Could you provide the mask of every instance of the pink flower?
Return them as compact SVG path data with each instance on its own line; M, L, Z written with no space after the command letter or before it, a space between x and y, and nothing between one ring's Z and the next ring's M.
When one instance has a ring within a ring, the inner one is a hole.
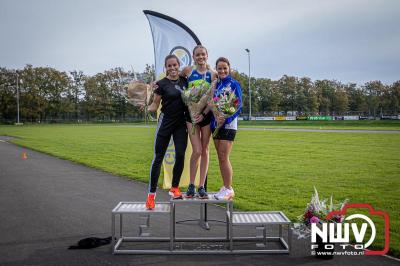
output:
M215 102L217 102L221 99L218 97L214 97L213 100Z
M318 223L319 222L319 218L315 216L314 216L310 219L310 223Z
M304 214L304 218L307 219L311 219L309 218L313 217L313 213L309 210Z

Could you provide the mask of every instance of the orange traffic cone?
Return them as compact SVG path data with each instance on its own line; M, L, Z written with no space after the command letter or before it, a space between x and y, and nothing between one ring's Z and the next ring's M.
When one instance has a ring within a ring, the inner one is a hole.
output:
M21 156L22 159L25 160L27 159L27 155L26 152L23 152Z

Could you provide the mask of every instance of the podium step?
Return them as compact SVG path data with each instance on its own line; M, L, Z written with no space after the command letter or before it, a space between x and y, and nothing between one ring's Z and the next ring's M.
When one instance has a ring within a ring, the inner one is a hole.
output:
M148 210L145 205L145 202L120 202L112 211L112 213L168 213L170 212L171 204L168 202L158 202L155 204L155 208L151 210Z

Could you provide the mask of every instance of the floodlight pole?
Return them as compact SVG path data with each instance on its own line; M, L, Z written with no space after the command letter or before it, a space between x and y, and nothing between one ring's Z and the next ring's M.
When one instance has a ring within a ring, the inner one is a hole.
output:
M16 73L16 81L17 97L17 124L20 124L20 112L19 108L20 110L19 105L19 79L18 72L14 72Z
M251 120L251 110L252 112L251 105L251 90L250 85L251 81L250 74L251 73L250 70L250 50L246 48L245 50L248 54L248 70L249 68L248 73L249 71L248 78L248 84L249 100L249 120Z

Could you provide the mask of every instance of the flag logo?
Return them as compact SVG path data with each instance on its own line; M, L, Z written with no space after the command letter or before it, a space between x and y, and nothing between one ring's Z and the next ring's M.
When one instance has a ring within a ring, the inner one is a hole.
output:
M170 54L176 55L180 61L180 67L181 69L187 66L191 65L192 61L190 54L190 53L185 47L179 46L175 46L170 52Z
M148 19L153 39L154 54L155 62L155 75L159 80L165 76L164 70L164 60L167 55L173 55L177 56L179 61L181 70L186 66L191 65L192 61L192 57L190 52L196 45L200 45L201 43L197 36L185 25L176 19L160 13L149 10L143 10L144 13ZM175 162L175 148L171 139L170 147L169 145L163 161L164 175L163 188L170 188L172 184L173 169L173 165ZM180 181L180 186L187 186L189 183L190 175L188 167L190 159L191 149L189 142L185 157L185 167ZM196 180L199 180L199 170L196 176Z

